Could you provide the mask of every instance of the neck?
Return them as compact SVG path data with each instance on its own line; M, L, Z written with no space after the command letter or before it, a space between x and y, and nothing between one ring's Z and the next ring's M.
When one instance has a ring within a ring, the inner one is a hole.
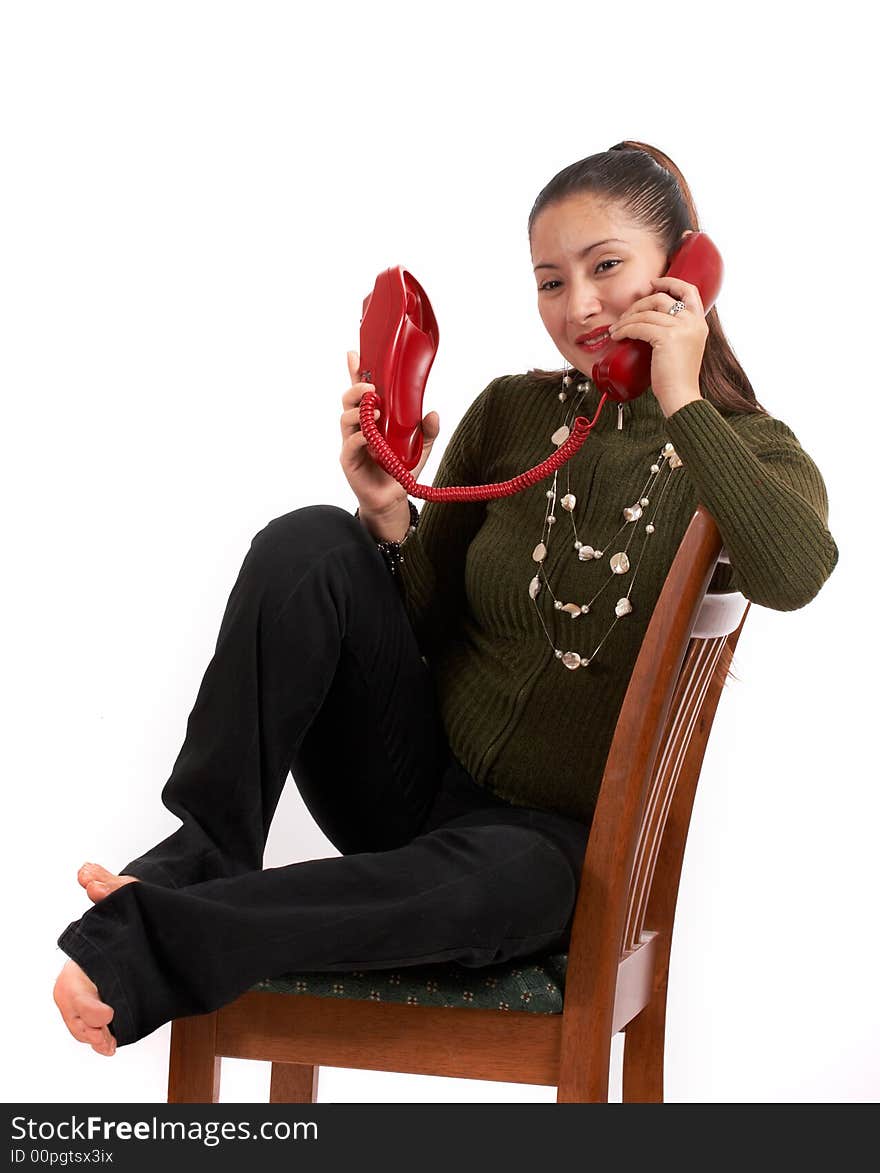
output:
M643 394L632 400L619 404L609 396L605 401L593 432L609 435L615 434L623 440L646 440L663 435L666 418L650 386ZM578 402L577 414L582 414L593 420L601 397L591 380L582 398L575 388L589 377L576 370L571 370L573 381L569 388L570 403ZM622 428L618 429L618 418L622 416Z

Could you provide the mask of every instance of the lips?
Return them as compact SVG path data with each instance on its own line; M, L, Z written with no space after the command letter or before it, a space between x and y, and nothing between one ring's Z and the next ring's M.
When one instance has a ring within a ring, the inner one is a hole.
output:
M575 340L577 345L589 351L599 349L609 338L609 326L597 328L589 333L580 336Z

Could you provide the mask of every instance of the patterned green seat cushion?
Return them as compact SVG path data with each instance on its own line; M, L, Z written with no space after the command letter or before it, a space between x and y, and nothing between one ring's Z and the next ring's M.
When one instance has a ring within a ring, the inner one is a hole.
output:
M289 973L276 978L262 980L252 987L252 991L402 1003L414 1005L527 1011L532 1013L557 1014L562 1012L568 953L556 953L476 968L452 962L369 971L317 972Z

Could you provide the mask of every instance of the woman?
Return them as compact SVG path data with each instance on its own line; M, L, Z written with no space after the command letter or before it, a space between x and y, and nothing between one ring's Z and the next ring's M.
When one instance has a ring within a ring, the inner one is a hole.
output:
M116 874L88 863L78 876L94 906L58 938L69 959L56 982L55 999L72 1035L105 1055L175 1017L214 1010L264 978L306 970L376 969L451 960L476 967L566 946L588 833L614 725L654 603L697 502L704 503L718 524L731 564L720 566L714 583L778 611L800 608L814 597L838 561L822 476L791 430L763 410L726 340L714 308L706 316L695 285L663 275L675 250L698 222L687 186L669 158L641 143L623 143L564 168L540 193L528 222L540 317L571 370L498 377L476 397L446 446L435 485L502 481L544 460L576 414L594 417L600 397L587 374L612 341L634 337L652 345L651 388L635 401L606 405L582 450L552 478L510 497L485 502L425 503L420 516L399 485L372 460L359 425L358 355L348 355L352 385L343 395L341 464L360 505L354 516L329 504L306 507L274 519L255 536L238 576L163 801L183 822L178 831ZM262 871L265 838L289 770L318 824L342 855ZM424 418L422 469L440 428L434 411Z

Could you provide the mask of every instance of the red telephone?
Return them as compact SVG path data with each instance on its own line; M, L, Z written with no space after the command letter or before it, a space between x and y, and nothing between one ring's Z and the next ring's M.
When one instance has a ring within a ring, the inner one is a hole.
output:
M409 470L419 462L422 449L421 419L424 387L439 344L439 333L436 319L425 291L413 275L400 266L385 269L377 278L373 292L364 299L360 333L361 380L374 384L382 402L379 429L387 442Z
M376 461L413 496L426 500L482 500L511 495L547 477L575 454L595 424L607 397L622 402L635 399L650 387L651 345L641 340L624 339L612 345L605 356L592 367L591 378L602 395L592 420L576 416L568 439L545 461L513 479L492 485L436 487L418 484L409 472L419 461L422 450L421 422L426 381L438 347L439 333L433 310L423 288L407 270L398 265L379 273L373 292L364 299L360 331L361 380L373 383L377 390L364 393L360 405L360 425ZM723 263L717 248L703 231L688 234L672 258L666 273L697 285L706 314L717 299L723 276ZM378 422L372 416L377 406L381 412Z

